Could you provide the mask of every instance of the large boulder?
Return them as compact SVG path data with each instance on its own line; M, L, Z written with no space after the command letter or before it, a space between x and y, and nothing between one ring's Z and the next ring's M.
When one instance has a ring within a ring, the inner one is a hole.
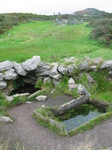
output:
M0 73L0 81L3 81L3 77L4 77L2 73Z
M0 90L5 89L7 87L7 83L4 81L0 81Z
M21 64L15 62L14 65L14 67L16 71L19 75L26 76L27 72L28 71L25 71Z
M81 70L87 70L88 68L88 62L86 61L81 63L78 65L78 68Z
M34 56L30 59L29 59L22 63L22 67L26 70L28 71L32 71L36 69L38 66L38 65L40 62L41 61L40 56Z
M86 95L86 98L89 98L91 96L89 92L87 90L83 85L79 84L78 88L78 92L77 90L78 94L82 95Z
M64 75L68 73L68 69L62 65L61 64L58 68L58 71L62 74Z
M112 67L112 60L108 60L104 62L100 68L100 69L104 69L107 68Z
M12 68L13 66L13 62L9 61L3 61L5 62L0 62L0 72L5 71Z
M16 79L18 75L12 67L10 70L9 68L9 70L5 72L5 74L4 78L7 80L15 80Z

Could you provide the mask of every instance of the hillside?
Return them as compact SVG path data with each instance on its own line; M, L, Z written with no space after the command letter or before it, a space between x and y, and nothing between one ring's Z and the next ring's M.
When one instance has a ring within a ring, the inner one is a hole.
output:
M92 8L88 8L86 9L74 12L75 15L100 15L100 16L108 14L107 12L98 10L99 9Z

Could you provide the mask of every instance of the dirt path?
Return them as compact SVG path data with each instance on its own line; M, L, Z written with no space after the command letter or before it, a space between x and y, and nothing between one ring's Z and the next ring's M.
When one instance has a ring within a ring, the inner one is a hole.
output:
M9 139L11 144L9 150L17 142L24 143L25 147L29 147L31 149L33 146L33 150L67 150L71 149L71 145L74 145L79 144L85 141L87 143L85 139L89 136L88 142L92 143L94 143L93 146L94 149L98 149L103 147L106 146L111 147L112 145L112 119L108 120L97 126L93 129L76 135L71 138L64 137L60 137L58 134L51 131L47 128L40 125L32 118L32 113L34 109L39 107L44 104L47 106L51 105L53 106L58 104L59 105L72 99L71 97L63 96L59 97L58 97L54 100L49 98L47 101L43 102L37 102L35 101L31 104L25 104L18 106L15 107L9 110L8 112L13 119L14 119L14 123L2 124L0 124L0 137L2 137L5 139Z

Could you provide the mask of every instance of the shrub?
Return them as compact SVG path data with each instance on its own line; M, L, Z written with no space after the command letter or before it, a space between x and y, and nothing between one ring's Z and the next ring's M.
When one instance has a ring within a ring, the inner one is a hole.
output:
M89 36L91 37L89 38L96 39L101 43L103 43L107 45L112 45L112 19L106 18L104 19L93 20L90 24L91 27L93 28Z

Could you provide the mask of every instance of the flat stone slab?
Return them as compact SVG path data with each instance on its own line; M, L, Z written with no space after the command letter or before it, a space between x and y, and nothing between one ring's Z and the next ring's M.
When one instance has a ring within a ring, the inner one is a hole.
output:
M12 121L9 117L3 116L0 117L0 122L12 122Z
M47 96L43 95L39 95L41 96L36 97L36 100L40 102L41 101L45 101L47 98Z

